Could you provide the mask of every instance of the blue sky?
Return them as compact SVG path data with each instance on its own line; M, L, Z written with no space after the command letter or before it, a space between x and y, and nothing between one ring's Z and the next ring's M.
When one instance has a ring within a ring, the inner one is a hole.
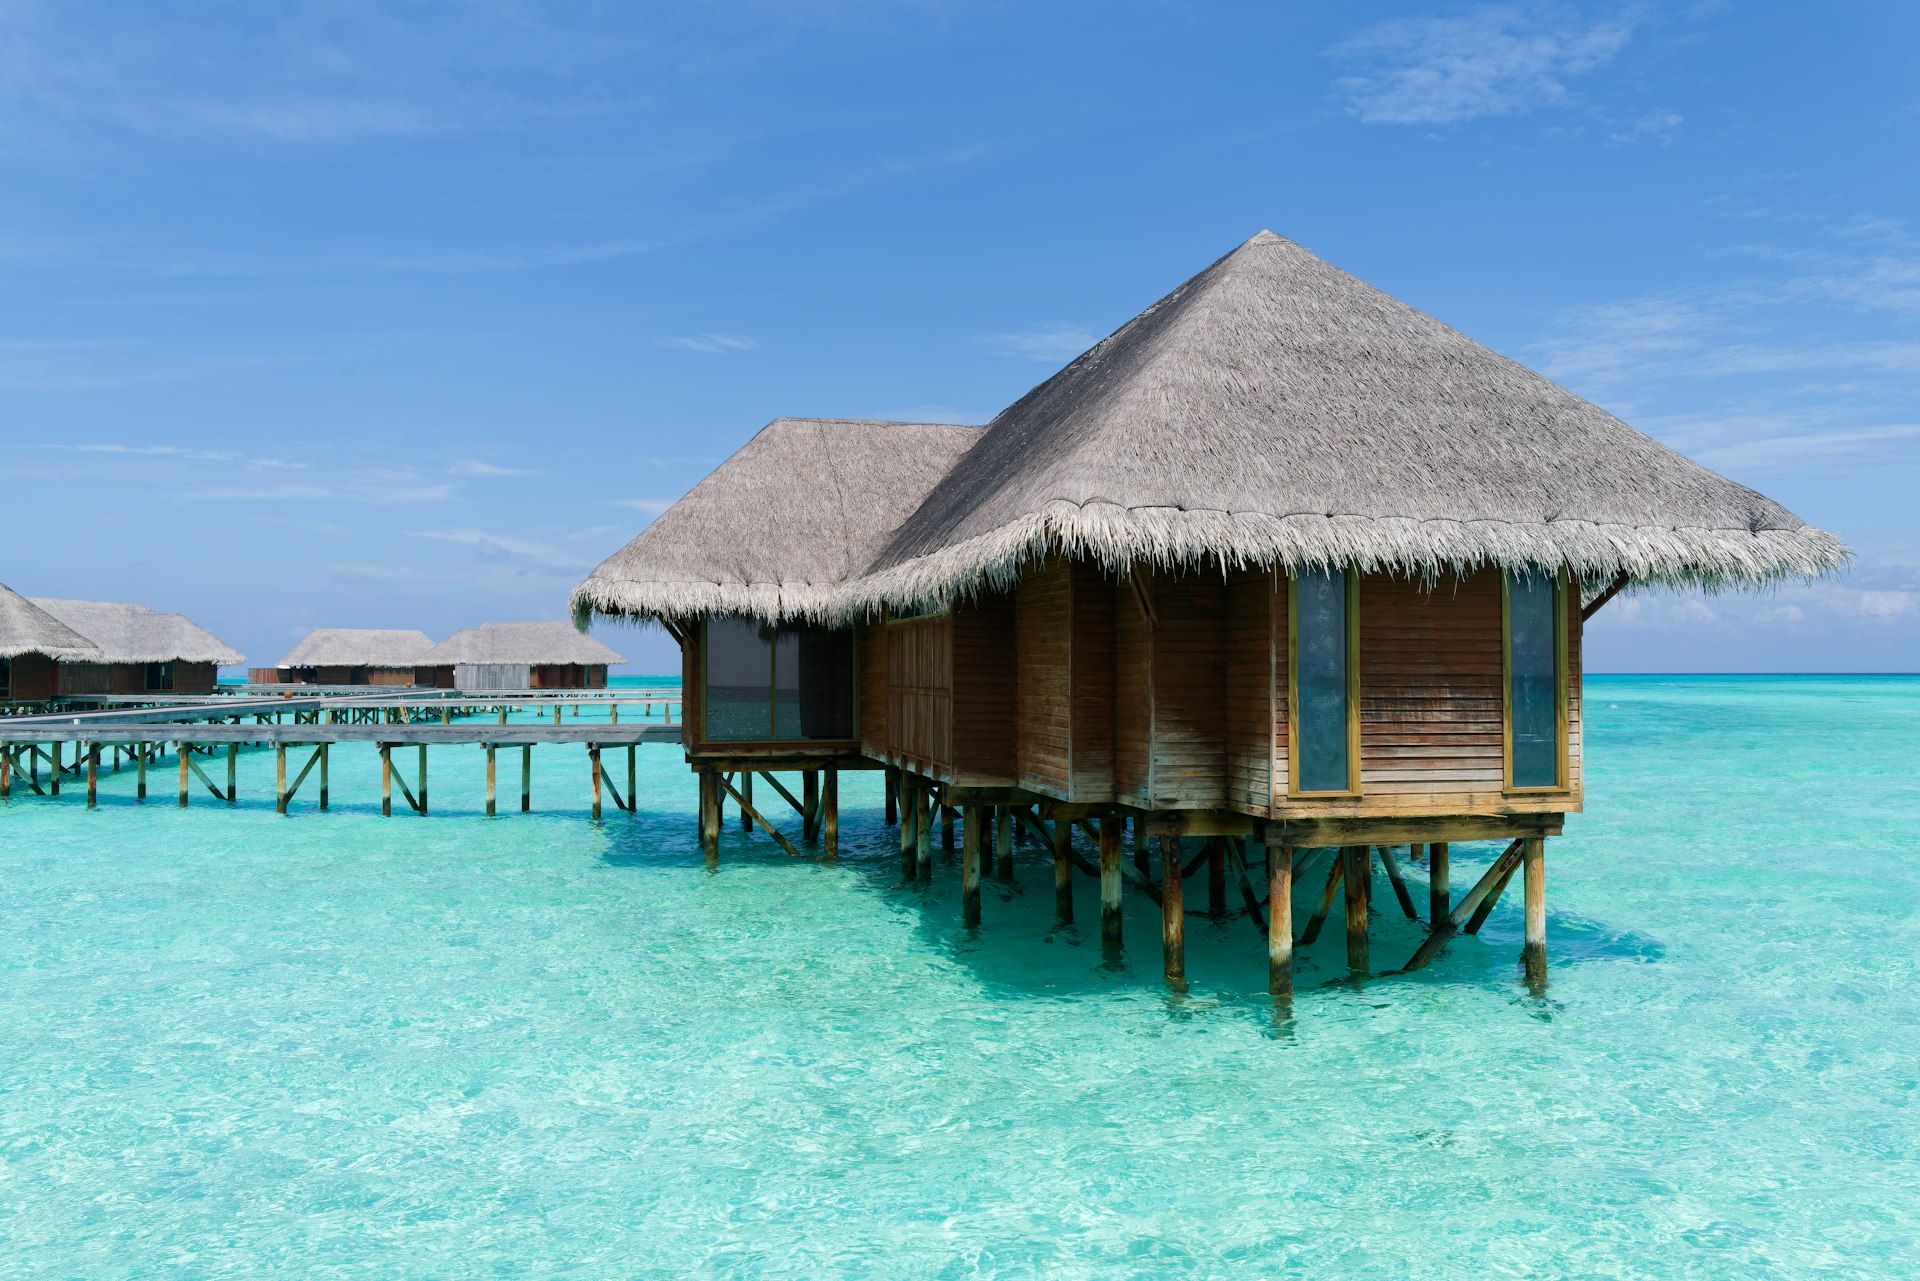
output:
M1895 3L1419 5L1099 3L363 4L102 4L0 0L0 579L25 592L138 600L191 614L262 663L312 625L418 626L437 636L485 620L560 617L570 585L774 415L983 419L1254 230L1269 226L1842 535L1860 556L1844 579L1755 597L1652 596L1614 603L1590 629L1594 670L1914 670L1920 647L1920 232L1914 206L1920 116L1920 7ZM606 632L644 670L664 670L672 649L657 633Z

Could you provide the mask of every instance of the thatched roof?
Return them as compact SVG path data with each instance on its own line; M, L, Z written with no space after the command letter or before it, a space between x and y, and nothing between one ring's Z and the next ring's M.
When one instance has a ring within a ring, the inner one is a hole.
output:
M865 571L936 483L981 436L981 427L874 421L777 418L585 580L573 593L576 618L587 612L672 617L712 612L750 613L772 618L832 614L847 583Z
M1761 495L1694 463L1570 392L1266 231L1182 285L1001 413L865 564L799 608L728 588L730 558L784 520L765 513L741 528L676 527L669 550L682 577L707 576L714 608L757 614L863 615L883 605L918 606L1011 581L1026 562L1053 551L1087 556L1118 570L1138 560L1160 565L1344 565L1423 576L1486 565L1567 569L1580 578L1739 587L1828 572L1848 559L1846 547ZM651 529L600 568L574 595L577 609L666 613L666 599L635 605L597 586L603 574L640 578L662 553L641 546ZM732 460L693 493L727 477Z
M571 664L613 664L625 662L625 658L598 640L579 631L570 622L493 623L460 631L432 648L418 660L421 665L501 664L516 665Z
M276 665L281 668L312 667L376 667L409 668L415 666L434 643L424 632L407 629L315 628L299 641Z
M139 604L34 597L32 602L96 644L100 653L86 656L84 661L115 663L181 662L238 665L245 657L178 613L162 613Z
M12 658L35 652L57 660L98 661L101 656L97 646L44 609L0 583L0 658Z

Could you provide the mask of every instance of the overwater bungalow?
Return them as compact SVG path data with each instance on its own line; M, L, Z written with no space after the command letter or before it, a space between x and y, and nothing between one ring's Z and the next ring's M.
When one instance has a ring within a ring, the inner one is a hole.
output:
M31 602L88 639L99 649L98 657L60 660L56 674L55 695L164 693L171 694L206 694L215 688L218 667L243 663L242 655L181 614L156 611L140 604L33 597Z
M1736 590L1828 572L1848 557L1843 544L1764 497L1687 459L1576 395L1268 232L1197 274L981 427L776 419L578 586L575 615L653 620L680 643L688 759L702 779L701 839L713 848L723 796L747 806L754 772L825 771L885 767L901 803L903 871L926 876L926 828L938 805L964 811L963 904L969 922L979 919L978 875L996 808L1054 840L1060 913L1070 917L1074 826L1097 824L1103 936L1118 941L1123 878L1161 900L1167 976L1183 971L1184 879L1205 867L1212 899L1232 867L1255 920L1263 910L1246 870L1266 854L1270 981L1290 991L1295 870L1326 861L1325 891L1308 936L1344 889L1349 965L1364 973L1375 848L1408 915L1415 914L1393 848L1429 858L1433 950L1523 871L1528 977L1545 977L1544 846L1583 804L1582 622L1620 590L1654 584ZM1463 898L1448 885L1448 842L1506 841L1505 851ZM1122 824L1131 821L1140 867L1124 866ZM1160 837L1160 875L1138 875Z
M56 695L58 664L68 661L98 661L101 652L95 644L33 602L0 583L0 705L40 705Z
M433 668L438 685L462 690L605 689L608 665L626 660L608 646L563 621L545 622L491 623L457 632L428 651L420 660L422 669Z
M435 684L432 668L420 662L435 643L422 631L407 629L316 628L307 633L274 667L249 669L250 684L405 686Z

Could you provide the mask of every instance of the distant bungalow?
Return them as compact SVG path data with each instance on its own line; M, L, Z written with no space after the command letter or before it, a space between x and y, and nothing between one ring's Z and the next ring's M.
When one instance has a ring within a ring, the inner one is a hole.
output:
M0 583L0 703L41 703L54 696L58 664L65 661L98 661L101 652L95 644L33 602Z
M1582 620L1623 587L1651 584L1744 589L1828 572L1848 559L1840 540L1625 425L1608 413L1271 233L1261 233L1143 312L981 428L777 419L579 585L575 614L657 620L683 650L687 758L702 780L702 843L713 848L721 800L756 770L828 770L887 766L903 797L903 866L923 870L930 796L967 810L962 903L976 920L983 806L1038 807L1055 822L1057 885L1072 875L1072 823L1098 820L1104 935L1118 940L1122 820L1166 840L1158 883L1168 977L1183 972L1183 835L1206 838L1208 874L1268 852L1269 953L1274 990L1290 989L1294 852L1334 847L1323 905L1344 881L1350 966L1365 973L1374 845L1411 913L1390 847L1431 845L1434 948L1523 866L1527 974L1545 976L1544 843L1582 803ZM1491 839L1513 842L1466 898L1448 897L1446 842Z
M427 652L420 660L421 667L435 669L438 685L465 690L556 689L606 688L608 664L625 662L625 658L599 641L562 622L493 623L459 631Z
M419 661L435 644L423 631L404 629L315 628L304 637L273 667L250 669L249 682L255 684L407 686L436 684L432 672Z
M58 660L47 697L93 694L207 694L215 688L218 667L243 663L243 656L179 613L160 612L139 604L31 597L31 603L90 641L97 651L96 655Z

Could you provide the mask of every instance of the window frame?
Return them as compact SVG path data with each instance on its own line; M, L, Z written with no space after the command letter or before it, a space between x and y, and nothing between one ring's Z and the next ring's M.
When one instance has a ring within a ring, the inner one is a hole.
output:
M153 693L172 693L177 687L177 674L174 661L165 661L145 664L144 683L144 692ZM156 674L159 680L156 684Z
M700 617L698 668L701 718L699 729L702 749L745 747L793 747L816 748L860 742L861 716L861 650L859 625L851 625L846 630L851 653L850 680L850 733L846 738L818 739L796 738L713 738L710 733L707 700L709 686L708 663L711 648L709 627L716 615L706 614ZM768 725L777 725L776 698L778 636L783 629L776 623L773 643L768 645Z
M1553 572L1555 689L1556 781L1550 785L1517 786L1513 779L1513 676L1511 584L1514 570L1501 568L1502 721L1503 793L1520 796L1562 794L1571 791L1570 762L1570 677L1568 655L1568 614L1570 594L1567 574L1563 569Z
M1299 631L1297 573L1289 571L1285 577L1287 588L1287 721L1288 725L1287 794L1292 799L1359 799L1364 795L1361 768L1359 625L1360 574L1350 567L1343 570L1346 584L1346 675L1348 787L1340 790L1302 791L1300 785L1300 703L1298 692Z

